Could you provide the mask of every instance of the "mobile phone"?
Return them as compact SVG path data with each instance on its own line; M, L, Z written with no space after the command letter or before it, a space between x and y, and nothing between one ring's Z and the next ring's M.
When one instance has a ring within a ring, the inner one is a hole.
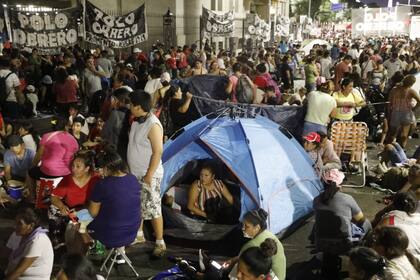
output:
M220 264L213 260L213 261L210 262L210 264L214 267L219 270L223 268L222 267Z

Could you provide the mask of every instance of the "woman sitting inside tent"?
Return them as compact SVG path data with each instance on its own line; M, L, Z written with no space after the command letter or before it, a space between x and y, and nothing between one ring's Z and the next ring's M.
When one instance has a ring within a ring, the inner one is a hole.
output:
M232 214L234 200L232 195L222 181L215 178L215 173L213 167L207 164L203 166L200 172L200 179L193 182L190 188L188 196L188 209L191 214L199 217L221 223L232 221L237 222L237 219Z

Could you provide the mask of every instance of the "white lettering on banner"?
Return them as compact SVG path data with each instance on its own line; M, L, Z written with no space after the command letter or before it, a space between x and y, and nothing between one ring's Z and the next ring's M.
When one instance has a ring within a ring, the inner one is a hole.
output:
M13 31L14 39L17 45L21 45L31 47L36 47L53 48L77 43L77 30L73 29L70 29L66 31L53 32L47 33L37 33L27 32L27 33L20 29L14 29Z
M40 31L44 29L44 22L40 16L38 15L34 15L30 17L30 23L32 28L37 31Z
M110 40L106 40L91 33L87 33L86 36L87 41L88 41L95 44L105 46L112 48L125 48L130 46L133 45L139 44L147 40L147 34L143 33L130 38L123 41Z
M398 6L393 8L375 8L353 9L352 12L352 36L354 37L362 35L370 35L377 34L375 35L398 34L404 34L410 32L408 30L411 11L409 7L402 7Z
M136 35L138 31L138 24L134 24L130 27L118 28L111 28L111 27L107 25L103 25L101 26L99 22L94 22L92 25L93 32L97 34L103 34L106 38L113 39L123 39L128 38Z
M55 23L58 28L62 29L66 27L68 23L68 19L66 15L62 13L58 13L55 18Z
M20 28L26 28L29 24L35 31L40 31L44 29L49 30L53 30L57 28L64 29L68 24L68 18L64 13L59 13L53 17L53 21L50 14L44 14L43 16L34 14L35 15L28 16L19 12L17 17L20 24Z
M49 36L49 45L52 47L57 47L57 37L56 33L50 33Z

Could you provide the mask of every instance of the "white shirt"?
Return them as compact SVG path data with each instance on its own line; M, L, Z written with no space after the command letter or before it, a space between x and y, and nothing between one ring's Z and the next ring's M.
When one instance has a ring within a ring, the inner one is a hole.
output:
M110 78L112 73L113 73L112 63L108 58L100 57L102 58L98 58L96 62L97 62L98 66L100 66L103 70L106 75L107 78Z
M386 218L390 221L389 226L394 226L399 228L405 232L408 237L409 241L409 245L407 250L415 256L419 258L420 256L420 213L414 213L410 215L403 211L393 210L388 213L384 216L384 220Z
M360 54L357 50L358 49L352 49L354 48L350 49L348 52L348 55L352 57L352 59L356 59L356 60L358 59Z
M327 126L330 120L329 116L333 109L337 107L336 100L331 96L329 94L317 91L311 91L307 96L307 112L305 117L305 121L325 126Z
M403 66L400 60L398 59L397 59L393 62L392 63L391 59L389 59L383 63L384 67L387 69L388 73L388 75L391 79L392 78L394 74L398 71L402 71L403 70Z
M389 261L387 266L385 269L385 280L418 280L420 279L420 275L409 261L407 257L404 254L403 256L396 258L393 259Z
M153 79L148 81L145 86L144 90L152 96L156 93L156 91L162 87L161 80L160 78L156 78L158 79Z
M130 170L130 172L140 179L145 175L149 167L150 161L152 154L152 148L151 143L148 137L149 132L153 125L157 124L163 130L162 126L158 118L154 114L150 114L146 121L140 124L139 122L135 121L133 123L130 130L128 147L127 154L127 160ZM153 178L161 178L163 175L163 168L161 160Z
M93 73L88 69L85 69L84 74L86 85L86 90L89 96L91 96L96 92L100 90L102 90L101 79L101 78ZM97 71L101 72L105 72L104 71L99 65L97 68Z
M28 268L25 271L18 279L21 280L50 280L53 265L54 255L52 245L50 240L46 234L38 234L36 238L30 243L26 247L23 256L30 258L36 257L36 258L32 265ZM9 262L8 266L7 271L14 271L19 263L20 260L16 260L16 262ZM10 245L9 242L13 237L15 243L17 236L12 234L7 244Z
M30 94L26 94L26 98L33 104L33 112L36 117L37 115L37 104L39 101L37 94L33 93L28 93Z
M331 78L331 73L330 71L332 67L332 62L330 57L326 58L322 58L320 59L321 71L321 76L325 77L327 80Z
M28 134L22 137L23 142L24 140L25 148L35 151L34 152L38 151L37 150L37 146L35 141L34 140L32 135L30 134Z
M17 99L15 93L15 88L19 86L20 86L20 81L18 77L15 73L13 73L8 76L6 80L6 94L8 94L6 101L13 102L17 102ZM0 77L5 77L10 73L11 73L11 70L7 69L1 69L0 72Z

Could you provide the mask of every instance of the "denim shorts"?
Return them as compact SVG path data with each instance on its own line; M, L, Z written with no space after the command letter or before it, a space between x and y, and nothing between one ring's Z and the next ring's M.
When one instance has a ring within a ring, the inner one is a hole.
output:
M390 122L390 127L397 128L408 125L412 124L416 121L415 120L413 112L409 112L395 111L391 113Z

